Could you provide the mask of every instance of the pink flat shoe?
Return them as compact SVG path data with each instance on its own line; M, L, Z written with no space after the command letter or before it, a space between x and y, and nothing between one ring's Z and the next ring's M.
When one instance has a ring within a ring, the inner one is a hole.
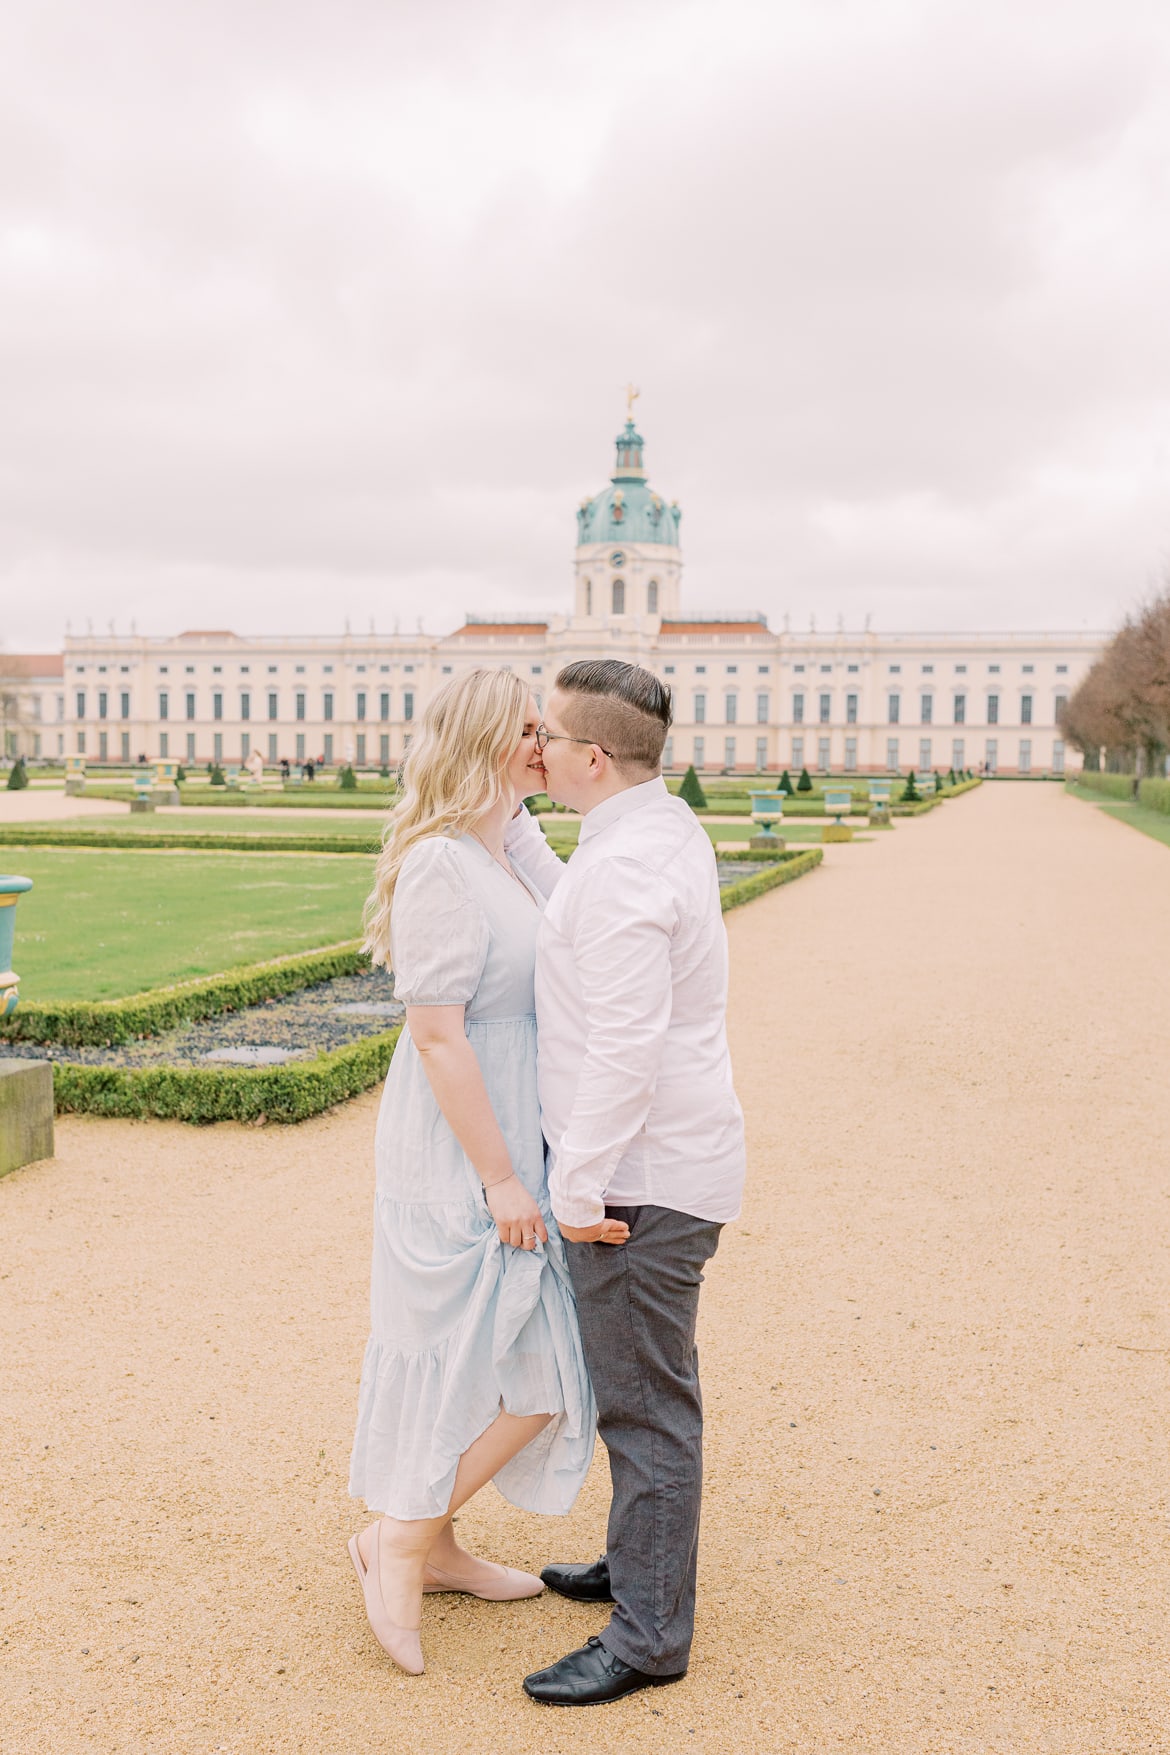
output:
M427 1594L441 1592L462 1592L487 1601L512 1601L533 1597L542 1593L545 1587L541 1579L533 1574L482 1560L479 1564L490 1575L487 1579L477 1575L475 1580L446 1571L428 1562L424 1571L423 1593Z
M400 1627L387 1616L381 1590L380 1571L380 1542L375 1535L369 1567L363 1562L356 1535L347 1542L348 1550L361 1586L368 1620L375 1637L388 1656L406 1673L415 1675L424 1673L425 1667L421 1649L420 1630Z

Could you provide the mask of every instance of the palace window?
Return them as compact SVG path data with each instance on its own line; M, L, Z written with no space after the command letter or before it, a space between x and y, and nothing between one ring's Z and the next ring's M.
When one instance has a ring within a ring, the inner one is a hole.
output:
M846 723L856 725L858 717L858 697L856 693L851 693L846 696Z
M242 693L240 697L240 720L245 721L250 720L250 693Z
M990 694L987 698L987 725L998 725L999 711L999 694Z
M325 721L332 721L333 717L334 697L332 692L326 691L323 695L323 717Z
M758 772L764 772L767 762L767 737L761 737L756 739L756 768Z
M414 716L414 704L415 698L413 692L408 691L404 693L403 702L403 717L405 721L412 721Z
M822 692L819 697L819 723L828 724L831 718L831 694Z
M158 700L158 715L160 720L166 720L169 716L169 694L164 691L159 693ZM123 712L123 717L128 717L128 713Z
M792 719L794 724L802 724L804 717L804 693L795 693L792 698Z
M625 613L625 582L623 578L617 577L612 580L612 615L621 615Z
M966 698L965 694L955 694L953 705L953 723L957 725L965 723Z
M857 766L857 737L846 737L845 745L844 771L848 773L856 772Z
M706 697L705 693L696 693L693 698L693 722L698 723L705 723Z
M295 716L297 721L304 721L306 717L306 695L302 692L298 692L295 697Z
M757 723L764 724L768 722L770 714L770 698L768 693L758 693L756 697L756 717Z
M278 693L270 691L267 698L267 716L270 721L274 721L278 719Z
M925 694L921 696L920 709L920 722L924 725L932 724L933 708L933 695Z
M192 722L196 717L196 697L194 692L188 692L185 697L186 719Z
M887 703L888 713L888 723L892 725L900 723L900 694L889 694Z
M729 692L725 697L725 723L732 724L737 723L737 695Z
M365 691L358 691L355 698L356 714L357 721L364 721L366 717L366 695Z
M1021 724L1028 725L1032 723L1033 698L1030 694L1026 694L1021 697Z
M659 599L659 589L657 580L652 580L648 583L647 592L647 613L652 614L658 613Z
M704 767L705 757L705 740L703 736L696 736L693 742L693 765L698 769Z
M216 691L213 695L213 718L216 720L222 720L223 716L223 694Z

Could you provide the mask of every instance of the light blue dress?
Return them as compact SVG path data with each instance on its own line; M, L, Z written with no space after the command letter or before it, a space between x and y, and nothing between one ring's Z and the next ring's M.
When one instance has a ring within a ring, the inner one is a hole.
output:
M513 880L474 838L428 838L410 850L396 883L390 946L398 999L408 1005L466 1005L466 1029L517 1175L540 1206L550 1239L530 1253L501 1244L480 1180L439 1109L408 1028L400 1035L382 1097L375 1139L376 1178L370 1336L363 1364L349 1490L375 1510L405 1520L445 1513L460 1457L503 1409L517 1415L551 1411L555 1418L494 1479L507 1499L526 1510L562 1514L570 1508L589 1469L595 1437L595 1407L583 1356L564 1247L549 1205L537 1088L534 983L536 938L543 900Z

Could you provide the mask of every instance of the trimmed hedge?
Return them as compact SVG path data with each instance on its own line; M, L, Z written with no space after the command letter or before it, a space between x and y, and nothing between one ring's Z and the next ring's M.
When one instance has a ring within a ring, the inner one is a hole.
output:
M1095 771L1083 771L1077 778L1076 784L1107 797L1128 802L1134 798L1135 776L1129 775L1104 773Z
M164 1118L199 1124L223 1121L296 1123L302 1121L364 1091L385 1076L401 1026L319 1055L315 1059L266 1068L216 1068L116 1067L53 1063L54 1095L57 1113L88 1113L120 1118Z
M1170 815L1170 780L1151 778L1140 781L1138 789L1138 802L1147 808L1163 814Z
M725 887L721 894L721 908L723 913L733 910L774 888L794 881L812 870L823 861L823 852L819 847L795 854L790 859L770 861L768 870L753 875L736 884Z
M79 1046L113 1046L227 1011L239 1010L337 976L349 975L369 969L368 959L355 939L323 949L259 963L110 1001L22 1005L0 1024L0 1039Z
M277 792L253 787L235 788L203 785L179 788L181 804L185 807L210 807L217 810L239 808L282 808L303 810L307 807L378 812L387 808L395 795L380 788L359 787L358 792L342 792L330 783L314 782L288 792ZM134 786L114 783L85 784L84 796L128 803L136 796Z
M378 852L379 832L372 828L369 843L356 834L344 836L326 833L316 835L199 831L188 833L167 830L77 829L64 824L38 828L18 825L0 826L0 845L31 847L46 846L108 848L131 851L156 849L249 852L288 852L343 853L369 855Z

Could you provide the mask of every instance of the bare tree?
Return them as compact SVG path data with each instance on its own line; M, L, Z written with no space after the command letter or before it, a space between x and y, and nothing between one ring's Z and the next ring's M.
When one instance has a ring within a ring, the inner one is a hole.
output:
M1162 771L1170 741L1170 591L1169 587L1124 624L1074 692L1062 714L1061 724L1066 739L1083 753L1087 769L1099 767L1103 751L1105 765L1115 771L1154 774Z

